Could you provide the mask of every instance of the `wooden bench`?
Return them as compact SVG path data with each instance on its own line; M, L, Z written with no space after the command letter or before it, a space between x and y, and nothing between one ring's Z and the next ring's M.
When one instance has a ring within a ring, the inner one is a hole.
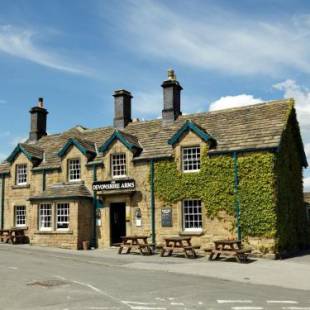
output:
M149 244L147 240L149 236L139 236L133 235L135 236L125 236L121 237L122 239L122 243L120 243L118 254L123 254L123 250L126 249L125 255L130 253L132 249L138 250L142 255L149 255L153 254L152 248L152 244Z
M197 255L194 248L191 244L191 237L168 237L170 238L165 238L165 244L161 249L160 256L164 257L166 253L167 255L165 256L172 256L173 252L178 253L184 253L184 254L186 258L195 258L198 256Z

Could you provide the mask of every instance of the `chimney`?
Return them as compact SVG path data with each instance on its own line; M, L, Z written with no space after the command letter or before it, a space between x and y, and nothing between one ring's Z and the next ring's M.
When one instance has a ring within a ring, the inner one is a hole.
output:
M170 124L175 121L178 117L179 115L183 115L180 109L181 99L180 95L181 93L182 88L178 81L176 80L176 76L174 70L170 69L168 71L168 80L164 81L162 85L163 89L164 109L163 107L162 114L163 124Z
M29 137L30 142L34 142L38 141L41 137L46 135L46 128L47 116L48 112L44 107L44 103L43 98L39 98L37 106L33 107L30 111L31 117L31 129Z
M126 90L116 90L113 95L114 97L115 112L114 121L114 127L119 129L123 129L127 126L129 122L132 122L131 115L131 102L132 96L130 92Z

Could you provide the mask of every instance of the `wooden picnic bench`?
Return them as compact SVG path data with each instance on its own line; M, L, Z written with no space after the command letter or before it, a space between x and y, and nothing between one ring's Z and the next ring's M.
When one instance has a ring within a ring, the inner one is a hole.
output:
M25 228L20 228L16 227L16 228L5 229L1 229L0 232L0 242L5 243L17 244L18 243L24 243L26 238L25 235Z
M185 257L190 258L196 258L197 256L196 252L194 248L191 243L191 237L167 237L169 238L164 238L165 242L161 250L160 256L164 257L167 252L167 256L172 256L173 253L177 253L180 252L185 254Z
M211 250L209 258L209 260L215 259L215 260L219 259L221 255L231 257L235 257L237 261L237 262L242 263L246 262L251 251L250 250L242 249L242 242L239 240L216 240L218 241L214 241L215 247L215 248Z
M121 236L122 242L118 244L119 248L118 254L124 254L122 250L126 249L125 254L129 254L133 248L134 249L138 250L142 255L152 255L153 253L152 248L153 244L148 243L148 236L142 236L134 235L132 236Z

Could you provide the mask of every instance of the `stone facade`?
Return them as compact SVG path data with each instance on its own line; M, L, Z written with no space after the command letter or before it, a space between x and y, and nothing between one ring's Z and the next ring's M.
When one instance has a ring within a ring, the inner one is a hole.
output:
M235 218L221 210L215 218L209 218L202 203L201 208L201 221L197 224L197 216L190 214L187 221L196 221L192 229L185 229L184 205L182 201L172 204L168 204L155 197L155 232L152 232L151 187L151 161L165 159L175 160L180 173L188 173L182 171L184 148L197 147L201 150L206 149L210 155L248 150L264 150L275 152L280 143L288 112L291 107L291 101L282 101L244 108L227 110L220 112L205 113L183 116L179 110L181 87L177 81L171 80L165 84L165 92L169 91L168 87L172 87L169 96L165 95L165 119L142 122L131 122L131 93L124 91L117 91L116 111L126 111L126 120L119 120L123 128L108 127L91 130L78 126L58 135L45 135L45 130L38 138L19 145L5 162L0 167L1 185L4 180L5 184L0 193L0 210L4 228L20 226L16 219L16 206L24 206L26 211L24 226L30 243L45 246L52 246L75 249L81 249L83 241L90 241L92 245L101 248L110 247L116 234L139 235L156 235L156 243L163 243L165 237L175 235L188 235L192 237L192 243L207 248L213 246L213 241L219 239L236 238ZM95 181L115 182L119 180L134 180L135 186L134 190L102 191L94 192L92 186ZM273 239L249 238L245 241L263 254L272 252L275 245ZM112 157L116 154L121 154L125 160L125 172L119 177L112 174ZM23 184L17 184L16 179L18 165L26 165L27 181ZM70 179L69 163L74 160L78 162L80 176L75 180ZM171 224L164 223L162 213L171 210ZM181 130L182 135L172 146L169 139ZM69 204L69 215L63 216L59 207ZM42 214L44 205L48 205L49 223ZM111 209L116 203L123 211ZM34 110L43 110L43 101L40 101L40 108ZM41 127L38 124L32 124L31 128ZM300 162L300 169L308 164ZM32 117L32 123L40 118ZM45 125L45 119L40 119Z

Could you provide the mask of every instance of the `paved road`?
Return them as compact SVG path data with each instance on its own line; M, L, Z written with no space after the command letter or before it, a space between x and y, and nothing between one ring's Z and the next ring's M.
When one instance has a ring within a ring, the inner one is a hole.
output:
M287 289L270 286L254 285L220 280L212 278L178 274L158 271L144 270L138 270L127 268L121 260L111 258L91 259L86 256L75 256L54 252L48 252L37 250L28 250L0 245L0 310L23 309L73 310L130 309L134 310L197 309L215 309L248 310L273 309L310 310L310 291Z

